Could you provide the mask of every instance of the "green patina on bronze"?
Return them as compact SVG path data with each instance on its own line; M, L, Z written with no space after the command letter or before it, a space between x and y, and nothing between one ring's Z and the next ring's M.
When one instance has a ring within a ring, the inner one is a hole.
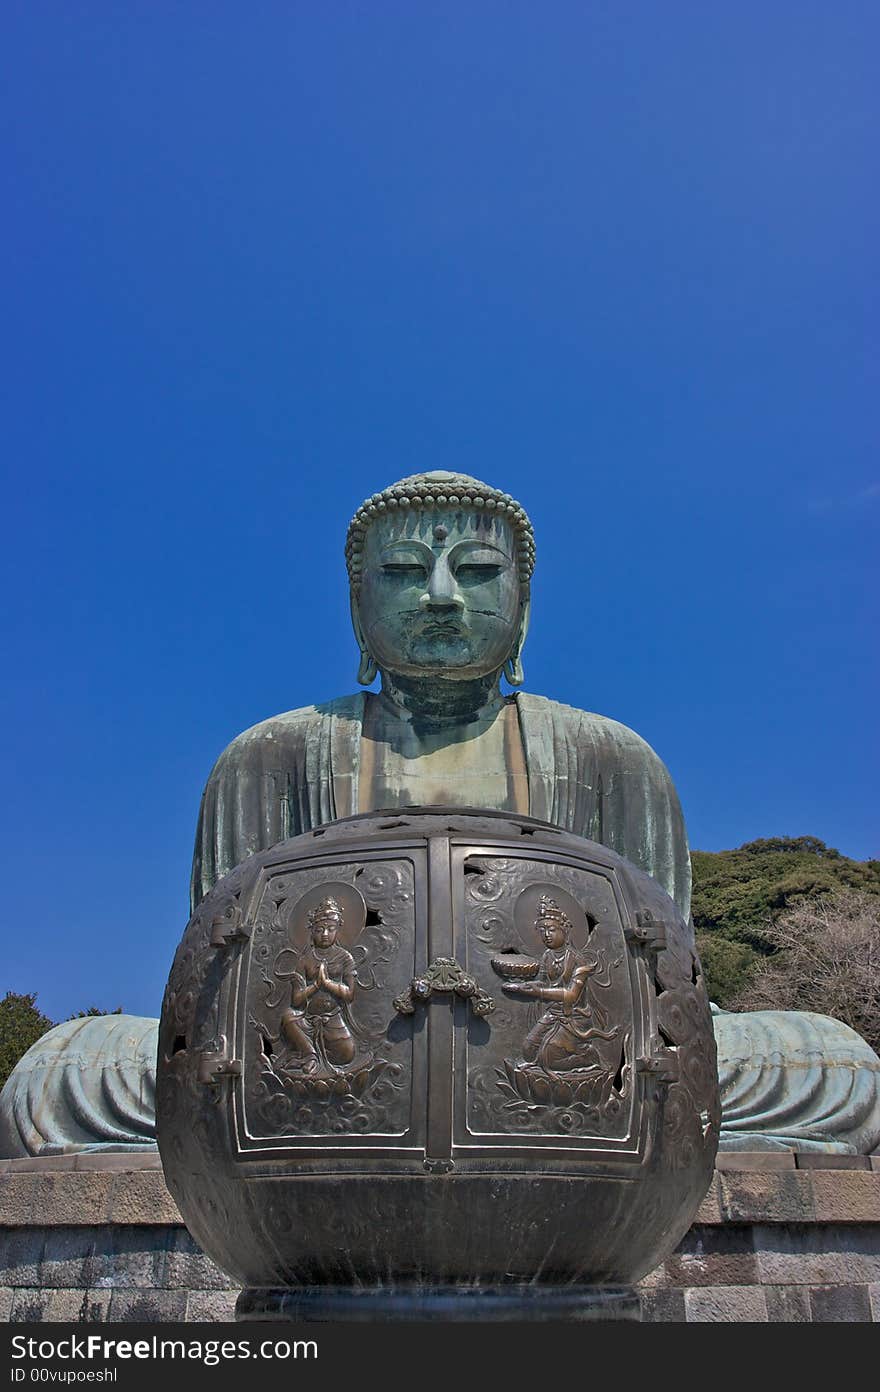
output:
M687 917L690 892L690 861L680 805L669 774L653 750L633 731L614 721L527 693L504 694L502 676L515 688L523 685L522 650L528 629L535 546L531 524L521 504L491 485L458 473L436 472L411 476L373 495L356 513L345 545L362 685L381 677L381 691L349 696L275 716L238 736L220 757L204 793L193 863L192 898L195 906L219 878L253 852L338 818L378 808L445 805L524 812L607 845L659 880Z

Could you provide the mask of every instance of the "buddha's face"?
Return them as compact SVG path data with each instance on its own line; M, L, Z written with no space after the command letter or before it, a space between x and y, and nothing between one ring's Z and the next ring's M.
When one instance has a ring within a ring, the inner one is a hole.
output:
M357 614L366 648L381 671L407 676L434 675L456 680L484 677L500 670L518 642L523 618L524 595L518 578L513 530L506 518L472 511L437 509L391 513L374 521L365 538L362 577Z

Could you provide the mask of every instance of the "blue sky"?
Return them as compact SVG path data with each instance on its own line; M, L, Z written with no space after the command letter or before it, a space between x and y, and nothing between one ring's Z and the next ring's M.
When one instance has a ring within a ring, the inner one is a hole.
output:
M878 8L874 3L516 3L192 3L60 4L7 3L1 61L2 200L5 676L3 696L6 989L32 990L56 1020L91 1003L154 1015L185 919L189 864L200 791L216 755L239 730L272 713L354 690L357 659L348 621L342 547L348 518L365 495L416 469L459 467L514 493L531 513L538 539L532 630L524 655L527 688L632 724L664 757L680 790L693 846L715 850L761 836L814 834L858 859L877 855L877 466Z

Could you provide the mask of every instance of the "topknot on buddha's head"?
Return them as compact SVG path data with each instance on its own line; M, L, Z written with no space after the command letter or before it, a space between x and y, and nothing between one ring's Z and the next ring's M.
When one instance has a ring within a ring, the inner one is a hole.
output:
M349 526L346 543L346 561L352 590L356 595L361 581L364 539L371 523L378 518L397 511L429 512L435 509L459 509L507 519L515 535L517 568L520 584L527 589L534 569L535 545L533 528L524 507L508 494L465 474L440 469L407 477L368 498L358 509Z

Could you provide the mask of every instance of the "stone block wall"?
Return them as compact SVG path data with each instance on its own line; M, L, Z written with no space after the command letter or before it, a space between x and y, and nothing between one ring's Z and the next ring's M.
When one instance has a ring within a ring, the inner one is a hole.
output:
M239 1287L198 1248L187 1231L166 1186L157 1152L136 1154L83 1155L0 1162L0 1320L17 1322L208 1321L232 1319Z
M692 1322L880 1322L880 1157L863 1158L723 1153L709 1191L688 1234L667 1262L639 1283L644 1320ZM16 1321L231 1321L238 1289L192 1241L166 1188L157 1153L133 1155L76 1156L0 1162L0 1319Z
M713 1182L693 1225L673 1255L639 1284L645 1321L727 1322L880 1322L880 1158L793 1154L785 1152L741 1153L720 1153Z

